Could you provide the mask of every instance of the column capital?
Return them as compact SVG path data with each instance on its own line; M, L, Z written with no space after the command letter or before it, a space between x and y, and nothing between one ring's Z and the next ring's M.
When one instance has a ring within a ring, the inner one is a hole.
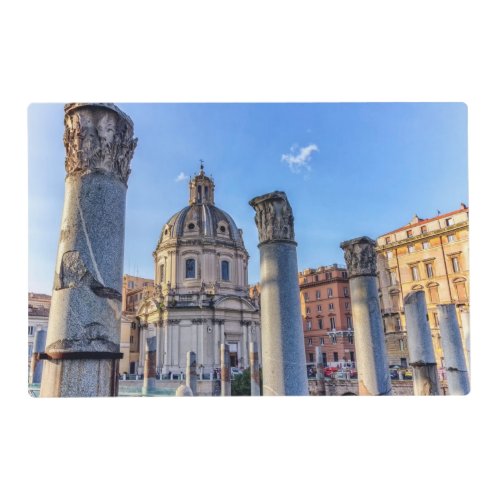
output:
M121 181L126 185L130 172L130 164L138 139L133 137L133 121L116 106L110 103L71 103L65 105L65 130L63 140L66 151L65 166L68 176L84 175L97 172L113 176Z
M270 242L281 241L291 242L295 243L294 238L294 219L291 207L284 192L280 191L274 191L274 192L253 198L249 203L256 212L254 219L259 233L259 244Z
M344 255L350 278L361 276L376 276L377 267L376 266L376 262L375 241L368 237L365 236L346 241L345 241L340 244L340 248L344 251Z

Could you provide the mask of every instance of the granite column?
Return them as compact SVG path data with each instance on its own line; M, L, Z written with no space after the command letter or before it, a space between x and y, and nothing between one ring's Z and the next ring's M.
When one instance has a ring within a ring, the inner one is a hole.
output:
M298 282L297 278L298 272L296 248L297 244L294 240L294 220L291 207L284 192L277 191L254 198L248 203L256 210L255 220L259 235L261 296L261 324L262 342L261 347L264 395L309 395L308 387Z
M471 370L470 367L470 316L469 309L465 308L461 308L460 312L464 344L465 353L465 357L467 365L467 369L470 377Z
M157 369L156 365L157 349L157 335L145 338L146 347L145 354L144 379L142 393L146 395L154 393L156 389L156 377Z
M118 391L118 367L121 356L120 349L121 292L123 271L125 201L131 160L137 141L133 136L133 124L130 118L112 104L96 104L74 103L65 106L65 124L64 143L66 150L66 167L65 196L47 337L46 353L40 393L42 397L116 396Z
M197 384L196 361L196 353L192 351L188 351L186 357L186 386L189 386L192 392L193 396L197 396Z
M315 346L315 354L316 360L315 364L316 370L316 395L320 396L324 396L326 393L324 373L324 368L322 356L322 350L320 346Z
M250 357L249 355L250 369L250 376L251 392L251 396L261 396L260 387L260 383L259 360L257 347L255 342L250 342L249 345Z
M439 304L437 307L441 338L441 342L444 358L449 395L464 395L468 394L470 390L470 386L463 346L458 323L456 308L454 304Z
M33 344L33 352L31 361L30 372L30 376L29 378L30 384L40 384L42 376L43 370L43 359L40 359L40 356L45 352L46 338L47 334L46 330L41 329L36 331Z
M404 299L404 309L406 321L408 347L410 364L413 369L413 379L414 395L439 395L439 381L431 333L427 317L427 309L425 299L425 292L419 291L410 292Z
M221 366L221 396L231 396L231 389L230 366L230 356L229 345L222 342L220 346Z
M367 237L362 237L343 242L340 246L344 250L345 260L348 268L355 342L357 360L359 395L390 395L392 392L383 326L378 295L378 286L376 274L376 263L375 242Z

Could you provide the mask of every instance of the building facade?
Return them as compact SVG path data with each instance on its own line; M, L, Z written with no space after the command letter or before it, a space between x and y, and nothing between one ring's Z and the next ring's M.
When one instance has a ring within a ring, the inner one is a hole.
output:
M315 363L315 347L321 346L324 365L334 367L355 366L354 334L348 276L346 268L335 264L330 266L323 266L316 269L306 269L298 275L300 292L301 310L303 321L304 336L306 356L306 363Z
M138 293L142 294L142 299L134 299L129 290L125 299L125 313L122 322L122 340L129 338L129 374L132 369L140 375L144 371L145 348L145 338L152 336L156 337L156 361L157 373L162 375L186 373L186 352L195 351L199 370L209 374L220 367L220 343L229 343L231 366L245 368L249 366L249 342L254 341L260 347L260 331L259 310L249 296L247 269L249 256L243 242L242 233L229 214L214 206L215 186L213 178L206 176L202 165L199 172L189 183L189 205L172 216L162 228L154 254L154 286L145 283Z
M456 304L459 325L462 329L463 314L469 312L469 232L468 207L463 204L458 210L431 218L421 219L416 215L407 225L389 232L377 238L377 263L380 293L380 298L390 364L406 366L408 362L408 355L403 300L407 293L416 290L421 290L425 292L429 320L438 366L442 366L443 356L440 341L438 316L436 308L437 304Z

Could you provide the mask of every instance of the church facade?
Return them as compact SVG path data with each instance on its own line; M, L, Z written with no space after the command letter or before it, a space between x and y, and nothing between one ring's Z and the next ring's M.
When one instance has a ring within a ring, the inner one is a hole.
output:
M156 336L156 372L164 376L179 374L186 371L186 353L193 350L196 354L199 373L208 375L221 367L220 346L222 342L229 345L231 365L243 369L249 367L249 342L256 342L260 353L260 320L257 303L250 298L247 272L249 255L245 248L241 232L229 214L215 206L215 185L213 179L206 175L202 165L198 174L189 181L189 205L172 216L163 227L156 248L153 253L155 270L154 287L145 291L137 309L136 317L139 339L138 374L144 373L146 338Z

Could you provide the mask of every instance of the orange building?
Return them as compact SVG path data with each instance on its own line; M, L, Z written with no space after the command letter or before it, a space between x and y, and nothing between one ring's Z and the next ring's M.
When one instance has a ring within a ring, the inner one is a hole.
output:
M334 264L329 266L323 266L316 269L306 269L298 274L306 356L306 363L315 363L315 347L322 346L323 365L336 367L348 365L355 366L355 358L354 337L348 275L346 268ZM327 333L336 331L336 336L332 337Z
M469 309L469 269L468 234L469 230L468 207L463 203L460 209L431 218L421 219L416 215L407 225L389 232L377 238L377 263L381 305L390 364L406 365L408 361L408 352L406 338L406 327L403 306L403 299L409 291L420 290L425 292L429 320L438 366L442 366L443 357L440 341L438 316L436 308L436 304L456 304L459 326L463 329L462 321Z

